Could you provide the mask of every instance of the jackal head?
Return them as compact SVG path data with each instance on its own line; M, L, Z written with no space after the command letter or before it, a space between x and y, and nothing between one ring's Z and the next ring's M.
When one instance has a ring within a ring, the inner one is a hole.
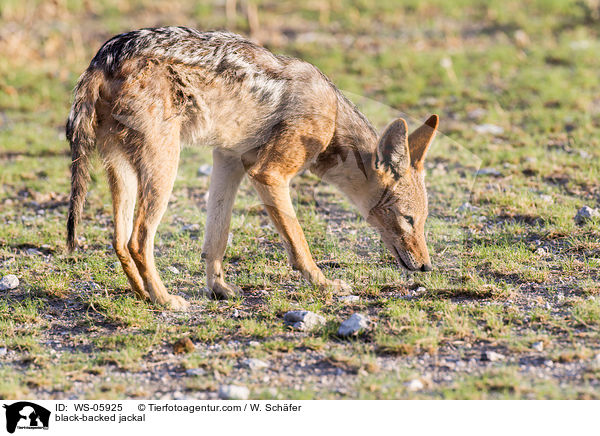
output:
M378 230L384 243L394 256L401 266L409 270L431 271L432 267L425 239L424 227L428 212L428 203L424 177L424 158L437 130L439 120L437 115L433 115L409 136L405 119L397 119L387 127L378 142L374 165L374 176L369 181L369 193L373 201L367 219L370 224Z

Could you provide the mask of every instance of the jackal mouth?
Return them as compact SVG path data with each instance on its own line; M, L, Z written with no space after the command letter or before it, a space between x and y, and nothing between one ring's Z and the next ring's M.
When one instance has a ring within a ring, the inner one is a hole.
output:
M399 250L393 245L392 246L394 251L393 255L394 254L399 264L404 268L409 271L415 271L419 268L409 267L407 263L404 259Z

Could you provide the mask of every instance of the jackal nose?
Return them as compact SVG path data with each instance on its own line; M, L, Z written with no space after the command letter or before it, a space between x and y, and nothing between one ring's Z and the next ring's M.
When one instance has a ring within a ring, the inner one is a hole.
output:
M432 271L433 268L431 263L425 263L427 264L423 264L421 268L421 271L426 272Z

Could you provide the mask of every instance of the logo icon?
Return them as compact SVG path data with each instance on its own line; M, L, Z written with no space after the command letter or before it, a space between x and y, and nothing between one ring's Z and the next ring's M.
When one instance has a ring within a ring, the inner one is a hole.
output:
M31 402L22 401L7 405L2 405L6 410L6 428L9 433L14 433L17 428L22 429L48 429L51 412L43 407Z

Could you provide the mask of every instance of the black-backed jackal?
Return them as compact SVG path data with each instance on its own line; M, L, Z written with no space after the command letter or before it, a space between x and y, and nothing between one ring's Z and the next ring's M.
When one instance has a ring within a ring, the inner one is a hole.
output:
M225 281L222 264L227 242L234 197L243 176L248 175L285 245L291 266L316 286L338 292L350 291L343 281L327 279L314 262L290 200L289 182L299 172L306 168L338 187L378 232L399 263L408 270L432 270L423 230L428 211L424 177L423 160L438 127L438 117L434 115L409 136L405 120L399 119L390 124L380 138L367 120L316 67L300 60L275 54L237 35L225 32L201 32L180 26L138 30L116 36L104 44L78 82L66 129L73 158L67 244L70 251L76 244L75 229L80 218L87 189L89 157L96 148L103 160L111 190L114 210L114 248L136 295L179 311L189 305L183 298L167 293L155 266L153 248L156 230L166 208L173 187L182 143L213 147L213 166L210 184L206 228L202 256L206 262L206 285L214 297L225 298L239 294L239 288Z

